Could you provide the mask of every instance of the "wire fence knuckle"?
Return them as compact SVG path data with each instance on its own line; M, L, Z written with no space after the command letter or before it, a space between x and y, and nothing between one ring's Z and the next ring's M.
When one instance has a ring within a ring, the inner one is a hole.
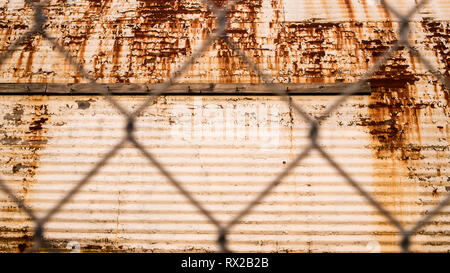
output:
M396 16L400 23L397 42L385 52L375 64L364 74L360 80L344 90L341 98L337 99L318 119L313 119L299 106L287 99L289 95L285 90L281 90L272 84L274 80L262 70L258 66L227 34L229 17L237 1L230 1L223 7L219 7L213 2L209 0L200 0L204 5L217 16L217 28L206 40L165 82L161 88L150 94L148 100L141 105L134 113L130 114L113 98L109 89L100 92L126 119L125 131L127 136L113 147L76 185L58 204L54 206L46 216L38 218L33 211L9 189L6 182L0 178L0 190L7 194L17 206L21 208L36 225L34 232L36 251L44 244L45 230L44 226L50 219L57 212L98 172L117 151L123 148L125 142L128 141L141 152L143 156L159 170L189 201L193 205L212 223L218 228L217 244L223 252L229 252L227 235L230 228L236 224L243 217L251 213L254 208L259 202L273 191L274 187L281 183L282 179L303 159L308 156L309 151L316 149L343 178L354 188L382 215L401 232L402 237L398 244L404 252L410 252L411 237L422 228L450 202L450 195L443 201L429 214L417 223L410 231L406 232L397 220L386 210L347 173L318 143L320 127L319 122L323 120L360 88L362 84L372 77L387 60L392 57L393 53L404 46L425 65L426 69L436 77L444 87L449 88L449 79L432 66L408 40L411 18L430 0L423 0L416 4L407 14L403 15L386 0L380 0L383 8ZM224 40L235 54L239 56L261 79L270 91L279 96L285 98L285 102L291 104L310 126L308 137L312 145L298 155L294 163L288 166L243 210L232 220L227 224L222 226L212 213L207 210L174 177L133 135L136 130L136 117L143 111L148 108L157 97L167 94L168 90L176 81L218 38ZM97 84L97 80L86 71L82 63L52 37L48 35L45 29L48 19L44 10L50 1L38 1L24 0L34 11L33 19L34 28L20 37L17 41L8 46L0 56L0 66L11 56L12 52L19 49L24 40L29 38L37 32L41 34L44 39L48 40L81 75L91 83Z

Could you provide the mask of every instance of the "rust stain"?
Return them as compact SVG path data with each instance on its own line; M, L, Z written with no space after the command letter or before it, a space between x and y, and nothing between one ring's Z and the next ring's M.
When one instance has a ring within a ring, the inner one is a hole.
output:
M222 7L226 5L225 4L229 1L227 0L211 0L211 2L212 2L218 6L218 7Z
M76 100L75 103L76 101L78 105L78 109L85 110L89 108L90 108L91 104L91 102L94 100L89 99L91 100Z
M28 54L27 62L25 66L25 75L30 74L29 78L30 77L31 79L31 71L33 63L33 57L34 53L33 51L29 51Z
M79 19L56 26L63 35L63 44L81 63L92 62L94 68L93 75L102 82L127 82L131 79L141 82L161 82L169 75L174 66L191 54L193 45L198 38L206 38L215 27L215 16L198 2L173 0L169 1L155 0L138 1L138 7L132 9L133 18L125 12L118 17L111 13L112 1L97 1L89 0L87 8ZM300 22L283 22L283 0L271 0L274 20L270 24L269 39L264 39L255 35L260 27L263 1L240 1L230 16L233 23L228 33L254 61L263 66L269 66L280 81L289 82L328 82L353 81L347 76L353 72L337 66L340 52L329 54L334 50L342 50L355 55L349 65L367 68L372 64L372 59L362 62L365 52L359 50L362 46L366 51L371 48L356 43L359 36L371 31L365 23L353 21L356 10L351 0L338 1L352 20L331 26L315 20ZM225 44L220 41L213 46L217 49L219 82L260 81ZM25 54L20 57L14 77L18 79L26 77L33 81L53 80L51 74L49 79L30 73L35 57L35 48L28 48ZM448 67L448 58L444 57L448 38L448 28L443 22L439 27L428 21L426 31L435 36L436 51L443 56L442 60ZM91 61L85 59L87 40L99 36L99 45ZM392 25L389 13L381 5L377 5L380 13L385 15L386 28L378 31L392 30L387 26ZM266 41L276 46L275 57L267 57L265 45ZM372 46L380 52L386 44L372 40ZM305 1L306 9L312 9L319 5L314 1ZM100 33L93 33L92 25L101 24ZM322 0L319 4L326 13L330 7ZM367 18L369 11L366 1L361 2ZM75 71L74 82L80 82L81 78ZM216 5L223 6L227 1L217 0ZM125 44L130 45L129 52L123 48ZM23 28L18 22L13 28ZM25 68L20 67L25 56ZM105 19L112 14L116 19ZM216 74L211 72L205 72L209 75ZM444 96L449 97L448 90ZM52 13L56 11L50 6ZM216 59L208 62L215 63ZM298 56L306 52L304 56Z
M99 13L103 13L105 10L109 9L112 1L110 0L99 1L95 0L88 0L89 2L89 13L93 15L95 15Z
M410 221L410 206L401 204L411 200L411 192L417 192L415 181L422 178L409 175L412 180L408 179L408 170L414 169L417 160L423 160L419 115L422 110L434 108L433 103L422 101L418 95L416 84L421 81L415 70L415 66L411 65L411 56L406 50L400 50L384 65L380 69L370 81L372 89L369 106L369 119L361 119L361 125L367 126L372 137L375 158L380 160L383 164L375 169L375 185L374 195L384 206L402 221ZM394 43L396 38L393 34L391 22L386 22L385 26L387 30L373 39L363 41L362 47L372 53L373 58L377 58L388 49L388 45ZM393 245L382 244L383 251L393 251ZM392 240L398 240L398 236L394 234ZM395 203L387 204L394 199ZM418 192L414 198L418 199ZM389 181L385 180L388 175ZM388 187L385 182L389 182Z
M344 0L344 1L348 15L351 20L354 20L355 18L354 12L352 4L350 0Z
M329 23L321 22L307 21L285 24L281 30L274 42L276 46L275 61L278 66L277 69L285 71L293 70L289 78L289 82L324 82L324 78L333 74L333 67L330 69L324 69L323 65L324 63L323 59L327 54L327 50L332 48L327 48L326 41L331 32L337 32L340 27L340 23ZM292 47L297 45L298 40L302 40L301 47L296 49ZM290 51L300 55L292 62L293 57ZM293 67L288 66L292 63Z
M1 245L0 252L14 252L23 253L29 250L34 245L33 230L29 225L22 228L12 228L4 226L0 226L0 241ZM124 246L119 244L114 240L106 238L100 238L98 239L93 239L83 240L82 245L82 252L123 252L125 248ZM41 248L41 251L51 251L58 250L58 252L69 252L72 250L66 249L70 240L64 240L45 238L45 247Z
M396 40L395 27L386 11L379 6L380 12L385 14L387 20L376 22L325 22L314 19L297 22L284 22L281 14L283 2L276 0L271 2L275 18L269 23L271 36L265 40L257 37L262 11L262 1L240 1L236 12L231 15L233 24L228 33L247 54L260 65L268 65L279 81L298 83L305 82L353 82L359 72L369 68ZM359 119L359 125L366 127L371 136L373 155L379 165L375 169L374 193L377 199L403 221L409 221L410 205L401 204L415 197L415 181L428 181L426 177L410 171L425 155L421 137L421 118L426 110L431 117L435 103L421 100L416 85L424 82L424 76L417 72L414 58L405 51L400 51L370 80L372 92L368 106L369 116ZM139 1L136 19L130 20L123 17L104 24L109 33L100 33L100 44L93 59L95 76L104 81L125 82L133 76L149 82L159 82L169 75L174 64L178 63L192 52L192 33L201 33L200 38L205 38L216 28L214 16L203 7L188 4L184 1L169 0ZM24 129L23 135L6 133L1 143L7 146L26 144L28 148L13 156L7 164L11 173L18 177L23 175L23 197L27 195L32 188L39 163L39 150L43 148L48 140L47 125L51 116L47 108L47 102L19 104L3 117L6 125ZM90 5L75 34L69 35L66 29L63 35L68 41L65 46L72 51L77 50L79 59L84 61L87 42L93 35L89 26L95 16L106 14L111 6L111 1L89 1ZM250 82L260 82L259 78L248 72L248 68L223 42L219 41L212 48L217 51L218 60L209 60L209 64L219 62L219 82L239 82L249 73ZM448 23L426 20L421 23L428 40L423 42L431 51L435 52L437 60L445 68L445 75L449 77L450 59L448 53L449 30ZM27 76L32 68L35 48L32 41L28 41L21 53L13 75L19 79ZM130 52L126 61L129 65L127 74L119 73L123 62L126 43L130 45ZM436 199L440 198L443 190L428 183L429 194ZM354 9L350 1L340 1L350 17L354 19ZM273 42L275 50L274 57L268 57L265 41ZM76 101L80 110L89 109L90 101ZM437 93L436 100L442 95L442 87L434 80L434 89ZM23 118L30 106L34 115L30 121ZM94 243L86 246L93 251L99 251L102 247ZM443 133L449 131L449 126L440 124L436 127ZM434 171L438 177L446 173L439 165ZM26 250L27 243L18 243L17 251ZM448 107L449 90L443 90L444 97ZM367 4L363 0L363 9L369 18ZM383 244L383 250L390 250L392 245ZM226 1L216 0L216 4L223 6ZM393 232L390 242L399 239ZM124 30L131 29L131 38ZM24 73L23 58L27 58ZM386 242L386 235L378 236ZM437 151L436 157L445 157ZM293 133L291 125L291 151ZM110 42L108 35L114 37Z
M119 61L121 56L122 46L122 42L121 40L116 38L115 42L114 40L113 51L113 61L112 59L113 66L113 70L115 73L116 82L121 83L129 82L128 77L124 78L120 77L117 72L119 72L120 68L120 64Z
M1 24L0 22L0 31L2 39L2 49L6 49L9 45L11 41L10 41L12 37L11 37L13 30L8 24Z
M35 35L35 36L29 38L28 40L24 41L24 46L23 51L28 52L28 54L23 77L28 78L31 80L33 75L32 74L33 58L35 53L38 49L39 47L39 43L41 39L40 37Z
M20 54L16 67L13 69L14 73L13 71L13 76L16 77L16 78L19 83L20 79L20 72L22 65L23 58L24 56L24 52L22 51L21 50Z
M383 77L372 80L373 87L371 101L369 105L370 121L366 124L369 128L374 141L375 157L383 162L384 166L376 169L375 178L375 187L381 192L388 191L388 195L378 194L375 190L375 195L381 202L385 206L401 220L405 220L408 213L408 207L404 207L400 204L406 200L404 193L411 190L414 187L405 183L409 182L401 179L406 176L407 169L413 160L421 159L420 146L410 145L409 137L411 131L419 128L417 121L416 112L406 108L407 103L414 104L414 89L413 84L417 79L412 76L406 78L402 75L406 72L407 65L399 65L394 60L394 64L390 66L390 72L388 76L384 74L386 70L382 68ZM387 204L394 197L396 201L394 207ZM386 176L387 172L389 179L389 186L386 190ZM381 246L389 249L388 245ZM399 63L403 60L397 60ZM394 236L394 239L399 239Z
M234 8L240 12L236 13L232 13L230 21L239 23L230 27L227 32L228 34L237 45L248 54L253 61L258 64L262 63L264 58L261 44L256 36L258 29L258 24L261 20L262 8L262 0L256 1L239 1L241 2ZM259 77L248 68L247 64L243 63L240 59L222 40L215 44L218 53L219 69L220 69L219 82L241 82L243 76L237 71L249 71L249 74L250 82L260 82ZM275 20L270 23L271 28L274 28L280 19L280 7L281 3L278 1L272 1L271 6L279 13L275 15Z
M7 1L4 6L0 8L0 25L1 41L2 39L1 45L2 45L0 50L1 52L5 49L16 40L20 37L20 34L24 33L25 30L29 29L29 25L21 21L17 20L11 20L11 17L9 17L12 13L8 12ZM29 15L31 10L25 11L22 9L18 11L25 14L25 16ZM26 6L28 4L22 3Z
M133 26L133 38L131 42L131 58L136 60L132 67L133 71L137 71L136 67L145 67L146 72L142 76L150 82L155 82L154 75L159 75L163 78L169 77L171 70L171 66L177 59L187 55L191 50L189 41L185 43L186 47L179 47L181 40L188 41L187 33L189 30L186 23L182 18L185 15L195 11L191 10L184 2L173 0L169 1L153 0L139 1L140 5L137 11L137 15L143 22ZM164 34L159 31L160 26L164 26ZM161 81L161 77L160 79L155 81Z
M86 51L86 47L90 37L92 29L92 20L97 16L101 17L105 15L105 14L111 6L111 0L101 1L89 0L89 5L87 11L84 13L82 18L75 23L80 26L82 26L77 29L77 33L74 35L68 35L65 37L69 38L69 45L75 45L78 52L79 63L85 64L84 56ZM93 76L100 79L104 77L104 61L99 61L98 55L103 56L101 45L103 39L100 39L100 44L99 48L100 52L94 58L94 71ZM82 77L77 70L74 80L75 83L79 83Z
M84 38L82 38L81 46L79 52L79 60L84 63L84 61L86 49L87 42L88 42L91 30L91 27L87 27L86 30L86 34L85 32Z
M269 24L273 29L274 23L279 23L283 21L284 21L285 16L284 13L284 5L282 0L272 0L271 5L272 9L274 12L274 22L270 22Z
M82 64L85 64L85 55L87 43L89 40L91 30L91 26L86 26L83 34L82 32L81 35L71 37L71 39L69 43L78 46L78 49L75 49L79 52L78 57L78 62ZM81 80L82 76L77 70L74 79L74 83L79 83Z
M39 151L45 147L48 141L48 137L46 125L50 119L51 115L48 111L47 97L39 97L39 104L31 105L32 109L32 119L28 125L28 129L24 133L23 144L27 144L27 149L30 151L26 158L28 160L23 164L29 166L27 169L27 179L24 183L24 189L29 189L34 181L34 176L36 175L36 171L39 165L40 158Z
M0 249L0 251L5 252L5 251L10 252L17 252L22 253L29 249L33 242L33 235L32 231L29 227L17 228L11 228L4 226L0 226L0 242L6 241L6 244L2 244L2 248L7 247L6 249Z
M10 127L14 129L3 132L4 136L1 140L2 145L9 150L10 159L6 162L5 166L16 179L21 181L21 191L16 193L18 197L26 202L27 197L32 189L36 181L36 176L40 161L40 152L46 145L48 141L48 129L46 125L49 122L51 115L48 110L47 97L38 96L35 96L25 99L29 101L24 104L18 103L14 106L11 113L8 113L3 116L3 128ZM19 252L23 252L28 246L28 242L20 242L18 246ZM11 213L23 213L17 206L11 209ZM23 236L28 236L28 231L25 230Z
M100 80L101 83L101 79L104 78L104 69L105 69L103 57L107 55L102 51L101 47L102 49L103 40L100 40L99 43L99 52L95 55L93 59L94 69L94 76L95 78Z

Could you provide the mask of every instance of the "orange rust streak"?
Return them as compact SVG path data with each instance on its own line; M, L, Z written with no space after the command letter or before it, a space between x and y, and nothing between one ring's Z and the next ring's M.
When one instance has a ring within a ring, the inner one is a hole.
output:
M361 1L362 3L365 16L365 17L368 21L371 17L371 15L368 10L367 0L363 0Z

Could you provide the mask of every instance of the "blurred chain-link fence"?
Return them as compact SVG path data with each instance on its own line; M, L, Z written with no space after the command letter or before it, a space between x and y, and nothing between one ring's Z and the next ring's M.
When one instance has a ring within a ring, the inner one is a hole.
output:
M45 29L47 19L44 11L49 1L25 1L34 8L34 27L9 46L0 58L0 66L9 57L11 53L19 48L23 42L34 35L40 35L51 43L77 70L84 77L93 85L98 85L96 90L103 90L102 94L127 120L125 137L120 141L78 182L76 186L43 217L37 217L34 211L15 195L8 185L7 181L0 179L0 189L8 195L28 216L35 223L34 234L35 242L31 251L38 251L46 248L45 233L45 226L60 209L71 200L90 179L127 143L131 143L167 178L169 182L195 206L217 229L217 243L224 252L230 251L227 245L227 235L230 229L234 226L245 216L251 213L254 208L280 184L293 168L309 155L312 150L316 150L334 169L396 228L403 237L399 243L404 252L409 252L411 238L419 231L450 202L450 196L446 197L440 204L430 211L411 228L407 229L369 193L362 188L356 179L352 178L330 154L322 148L319 142L320 127L319 123L324 120L352 95L358 92L363 86L393 55L397 50L407 48L448 90L450 82L440 73L410 43L408 39L411 18L429 1L423 0L418 3L406 14L402 14L395 9L386 1L379 1L384 8L395 16L399 22L398 39L358 81L348 86L331 106L327 108L319 118L313 118L298 105L289 99L289 94L281 88L252 61L247 55L227 34L229 16L238 1L230 0L223 7L219 7L214 3L208 0L203 0L204 4L216 15L218 27L210 36L158 89L151 93L144 103L133 112L129 112L114 99L108 89L101 85L96 83L96 79L91 76L77 60L66 51ZM178 181L134 136L136 117L153 104L154 100L161 95L165 95L171 86L176 83L177 79L218 39L224 41L262 80L266 85L267 93L275 94L279 96L297 112L310 126L309 136L310 142L307 146L263 191L259 192L256 198L226 224L222 224L199 202Z

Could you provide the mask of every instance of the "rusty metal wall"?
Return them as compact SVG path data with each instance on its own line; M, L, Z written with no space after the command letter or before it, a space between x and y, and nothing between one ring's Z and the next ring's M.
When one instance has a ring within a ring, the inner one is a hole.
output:
M396 34L398 23L379 5L370 4L365 1L306 1L258 0L254 1L240 1L232 15L229 33L241 48L245 49L266 72L273 75L279 82L330 82L343 81L352 82L372 65L376 57L397 39ZM216 26L215 17L198 0L168 1L140 1L111 0L107 1L52 1L48 9L48 22L45 28L100 82L161 82L197 47L207 38ZM0 71L0 82L83 82L82 76L47 41L38 35L27 40L22 50L17 50L3 65ZM411 39L433 63L438 64L439 68L448 70L448 46L445 42L448 38L448 13L450 6L446 0L435 0L422 9L414 18ZM253 82L260 81L225 43L219 42L213 45L189 71L182 81L189 82ZM32 9L19 0L10 0L3 3L0 18L0 44L3 49L22 35L33 25ZM403 69L418 74L422 72L422 65L405 53L396 63L409 65ZM405 11L415 4L414 0L393 1L400 10Z
M322 125L321 142L334 158L407 227L439 203L450 190L449 165L449 93L407 50L397 52L371 81L372 95L352 97ZM308 142L308 127L295 112L275 97L163 96L139 117L137 136L194 195L224 223L247 204ZM231 36L265 71L283 83L313 83L354 82L395 41L398 24L378 6L367 1L299 1L273 1L241 1L233 14ZM46 236L55 247L65 248L69 241L80 241L82 251L216 251L217 230L184 199L132 146L122 150L48 223ZM51 32L101 83L139 82L162 82L215 27L214 16L196 1L75 1L64 4L54 1L48 12ZM1 175L25 201L40 214L51 208L124 134L125 119L100 96L1 96ZM229 247L236 251L322 252L359 251L399 251L399 234L316 153L312 153L250 214L230 231ZM0 82L83 82L82 77L45 41L38 37L30 40L1 67ZM449 76L449 1L432 1L414 20L411 41L444 75ZM184 77L183 82L260 82L225 44L215 43ZM30 247L33 223L1 192L0 247L2 251L23 251ZM5 1L0 21L0 43L3 49L31 25L31 9L19 1ZM412 251L449 251L449 208L447 208L413 239ZM211 110L207 107L213 107L212 115L219 116L230 107L226 121L236 125L240 116L246 116L244 135L205 137L197 137L212 127L222 128L220 119L210 124ZM260 147L265 139L250 132L268 121L255 114L262 104L273 108L270 118L278 124L278 146ZM336 97L300 96L291 98L317 117ZM186 106L200 123L188 137L174 135L172 129L181 123L177 113ZM144 101L143 96L116 98L131 110ZM416 1L397 1L398 7L406 9Z

